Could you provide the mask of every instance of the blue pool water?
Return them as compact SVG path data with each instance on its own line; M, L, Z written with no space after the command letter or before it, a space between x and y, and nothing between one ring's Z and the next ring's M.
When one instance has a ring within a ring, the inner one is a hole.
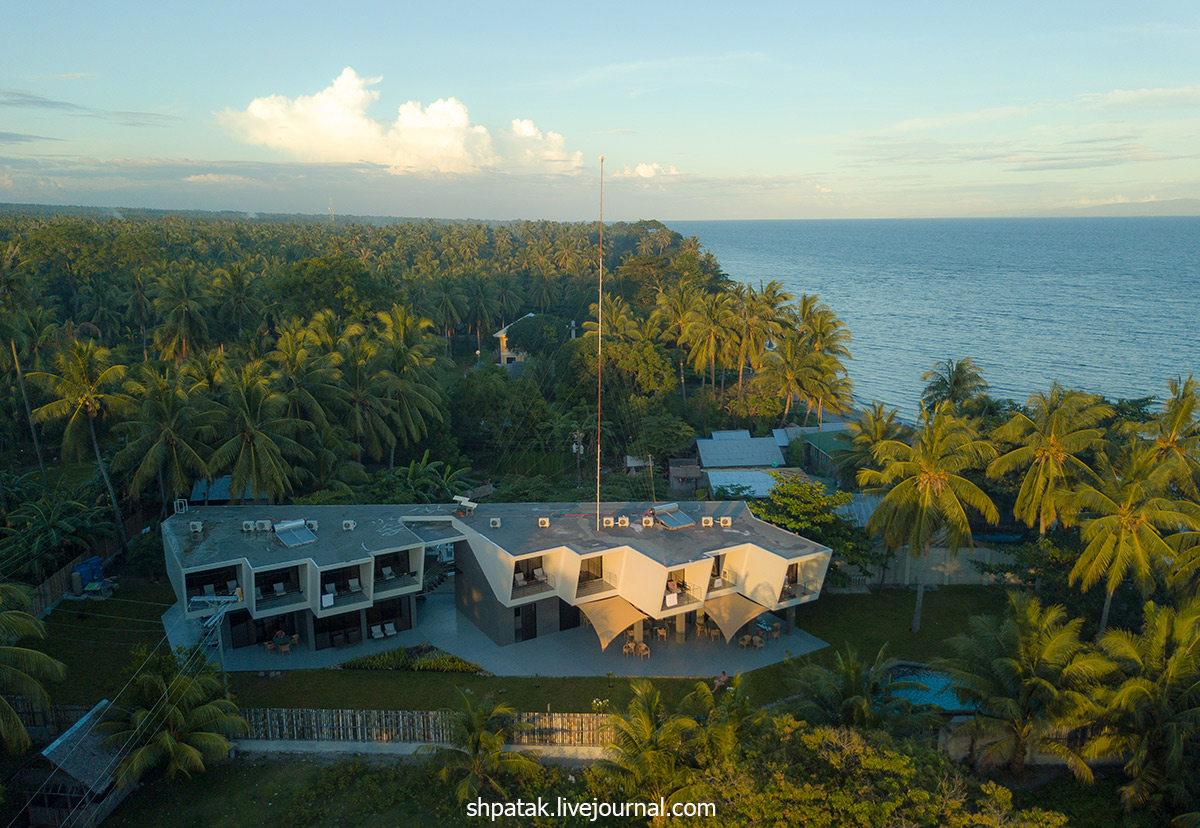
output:
M953 691L948 674L921 667L901 667L894 672L894 679L917 682L926 686L929 690L905 689L897 691L896 695L910 700L915 704L928 704L950 711L958 711L970 706L959 701Z

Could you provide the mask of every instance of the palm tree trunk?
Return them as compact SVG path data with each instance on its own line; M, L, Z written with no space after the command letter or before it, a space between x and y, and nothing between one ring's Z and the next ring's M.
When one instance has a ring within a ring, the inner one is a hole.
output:
M1097 634L1097 639L1105 633L1109 616L1113 593L1112 591L1108 591L1105 600Z
M40 473L44 487L49 490L49 483L37 431L33 421L22 370L20 366L17 351L15 347L15 339L9 338L16 372L24 406L26 413L35 450L37 456Z
M686 406L686 391L684 375L684 360L681 356L680 363L680 386L683 405Z
M920 628L922 608L925 585L924 577L918 583L917 595L914 609L914 613L909 632L916 633L920 632Z
M127 540L125 534L122 515L108 471L101 454L94 425L94 418L89 417L88 421L96 460L106 486L115 517L119 543L122 551L127 551Z

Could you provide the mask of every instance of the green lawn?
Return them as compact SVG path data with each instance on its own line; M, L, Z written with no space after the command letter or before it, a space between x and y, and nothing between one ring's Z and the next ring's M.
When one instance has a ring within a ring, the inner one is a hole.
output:
M238 703L244 706L359 709L435 709L454 705L457 688L469 688L480 694L492 694L522 712L550 709L560 712L590 712L594 698L609 699L611 704L622 707L630 696L629 679L597 677L562 678L492 677L437 673L306 670L288 671L277 677L261 677L256 673L234 673L232 685ZM882 643L889 642L889 652L896 657L924 661L942 652L944 639L964 629L969 615L1003 612L1004 594L1000 588L952 587L926 592L921 633L908 632L915 595L911 590L893 590L865 595L827 595L798 610L798 626L833 645L813 657L823 659L847 642L866 655L872 655ZM747 689L755 703L767 703L789 695L788 664L777 664L747 674ZM658 679L654 681L669 703L674 704L695 686L695 679Z
M139 644L154 647L165 635L160 618L175 598L169 584L124 582L112 599L80 601L65 600L45 619L47 637L42 640L25 640L23 645L44 651L68 666L67 680L48 688L52 701L61 704L92 704L103 698L111 699L125 682L123 673L132 662L132 649Z

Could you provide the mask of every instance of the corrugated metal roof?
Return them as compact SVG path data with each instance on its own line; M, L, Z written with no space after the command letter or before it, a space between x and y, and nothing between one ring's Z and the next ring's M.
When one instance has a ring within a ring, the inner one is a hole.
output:
M722 488L744 487L750 497L766 497L776 482L769 472L761 471L746 471L742 470L730 471L715 470L707 472L711 489Z
M752 438L724 439L696 440L702 466L707 469L715 468L780 467L785 465L784 457L774 437Z
M747 430L743 429L741 430L721 430L712 432L711 438L715 440L732 440L751 439L751 433Z
M112 772L116 765L113 754L101 745L106 737L94 731L94 725L99 722L109 705L108 700L103 700L42 751L42 755L60 769L95 793L103 792L113 781Z

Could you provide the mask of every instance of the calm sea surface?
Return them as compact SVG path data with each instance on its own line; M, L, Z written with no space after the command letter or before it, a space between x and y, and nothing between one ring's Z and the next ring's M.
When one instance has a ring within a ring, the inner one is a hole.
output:
M1165 396L1168 378L1193 372L1200 376L1200 218L1074 218L1066 219L961 219L826 221L680 221L667 224L685 236L696 235L734 279L754 283L778 278L792 294L816 293L845 321L853 336L849 368L859 402L881 399L911 418L924 385L920 375L939 360L971 356L981 366L995 396L1024 400L1031 392L1048 387L1052 381L1114 397Z

